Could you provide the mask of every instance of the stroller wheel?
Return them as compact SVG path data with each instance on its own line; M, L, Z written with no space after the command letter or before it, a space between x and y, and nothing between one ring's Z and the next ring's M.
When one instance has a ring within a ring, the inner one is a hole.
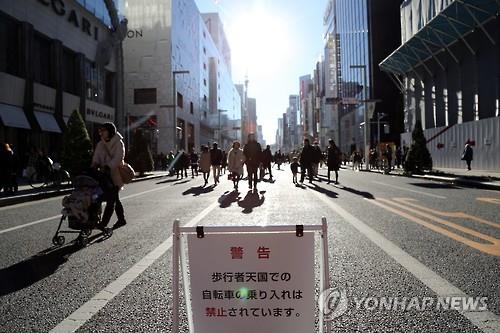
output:
M76 240L76 244L81 247L83 247L87 246L89 242L87 237L86 237L82 235L80 235Z
M62 246L65 242L65 237L63 236L54 236L52 240L53 244L56 246Z
M107 238L111 237L113 234L113 228L104 228L103 233L103 235Z

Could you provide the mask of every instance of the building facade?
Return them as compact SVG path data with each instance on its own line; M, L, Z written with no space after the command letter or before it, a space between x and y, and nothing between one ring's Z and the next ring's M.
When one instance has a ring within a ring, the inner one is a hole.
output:
M339 141L339 146L343 152L350 153L355 150L365 151L364 132L364 113L368 114L368 145L375 145L377 141L398 143L402 119L400 109L402 104L400 95L388 76L381 72L377 64L389 54L400 41L399 28L399 10L400 0L330 0L327 6L324 18L325 36L325 106L330 105L325 113L332 116L330 121L334 123L332 135ZM379 137L375 120L380 116L376 114L385 115L384 119L389 125L390 133L382 133ZM376 102L375 112L371 118L372 109L368 110L369 105L368 101Z
M241 100L240 95L232 81L230 68L224 59L230 59L230 52L225 39L222 25L216 14L202 16L193 0L128 0L125 13L129 21L129 30L138 32L130 35L124 43L125 61L125 102L129 116L137 120L130 127L140 127L147 119L154 118L156 125L151 133L151 140L157 153L180 150L199 149L201 144L206 144L215 141L228 142L241 137Z
M102 57L103 44L107 44L114 37L110 25L111 19L104 1L64 0L55 1L37 0L28 1L4 1L0 2L0 135L0 141L12 143L16 151L22 155L33 147L44 151L57 161L62 145L61 139L66 123L73 111L79 111L84 119L94 143L98 140L97 129L100 123L108 121L116 121L118 99L117 88L117 48L107 48L108 57Z
M479 169L499 171L500 166L500 47L500 22L498 18L500 7L499 1L482 1L479 6L475 1L431 0L407 0L401 6L401 21L402 43L395 51L380 64L381 69L392 75L395 83L404 95L404 129L400 140L407 145L411 145L411 133L417 121L421 122L427 141L427 146L432 155L434 167L447 167L456 168L463 167L463 163L460 159L465 143L470 143L474 149L474 166Z

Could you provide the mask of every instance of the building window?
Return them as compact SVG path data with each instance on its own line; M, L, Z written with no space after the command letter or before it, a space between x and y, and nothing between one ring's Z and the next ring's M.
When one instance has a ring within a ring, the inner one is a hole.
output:
M206 70L207 68L206 63L203 63L203 69Z
M157 89L155 88L142 88L140 89L134 89L134 104L156 104L157 102Z
M203 81L204 86L207 86L207 82L205 78Z
M194 114L194 107L193 102L190 102L190 113L193 114Z
M183 102L183 95L181 93L177 92L177 106L181 108L183 108L184 103Z
M114 105L114 73L109 72L104 68L98 66L94 63L86 59L84 65L85 89L85 95L87 99L103 104Z
M203 31L203 37L206 38L206 33L207 32Z
M42 36L41 34L35 33L33 44L33 77L34 81L47 86L54 86L53 81L51 75L52 70L51 69L51 44L50 40Z
M64 49L63 52L63 65L62 63L63 68L62 79L63 91L76 95L78 94L77 89L77 77L78 77L77 73L76 54L68 49Z
M2 16L0 19L0 71L19 76L20 61L19 52L19 33L18 24L14 21Z
M207 48L203 47L203 52L206 56L206 49Z

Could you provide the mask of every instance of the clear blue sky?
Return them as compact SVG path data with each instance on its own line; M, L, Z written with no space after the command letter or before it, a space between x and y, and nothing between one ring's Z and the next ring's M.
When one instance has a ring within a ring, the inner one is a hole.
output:
M263 126L264 137L268 143L274 143L278 120L285 111L288 105L288 95L293 94L298 94L299 86L299 77L303 75L312 74L316 61L322 53L323 45L323 15L328 0L195 0L200 12L218 12L224 25L225 31L231 46L233 79L234 83L243 83L245 74L249 76L249 96L257 99L257 111L258 123Z

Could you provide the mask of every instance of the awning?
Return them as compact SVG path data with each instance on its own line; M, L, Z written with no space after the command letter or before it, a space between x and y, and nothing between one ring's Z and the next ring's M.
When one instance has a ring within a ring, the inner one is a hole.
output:
M435 56L441 52L447 50L452 58L458 62L458 60L449 48L451 45L460 40L466 45L470 52L475 53L464 37L476 29L480 29L494 45L495 43L483 25L496 17L500 12L500 0L455 0L433 18L405 43L379 64L381 70L395 74L405 75L417 67L421 65L429 72L431 71L426 67L425 62L433 57L442 68L444 68Z
M53 114L45 112L38 111L34 111L35 116L39 124L42 131L58 133L62 133L62 132Z
M6 104L0 103L0 117L4 126L8 127L12 127L26 129L31 129L31 128L22 108L17 106L8 105Z

